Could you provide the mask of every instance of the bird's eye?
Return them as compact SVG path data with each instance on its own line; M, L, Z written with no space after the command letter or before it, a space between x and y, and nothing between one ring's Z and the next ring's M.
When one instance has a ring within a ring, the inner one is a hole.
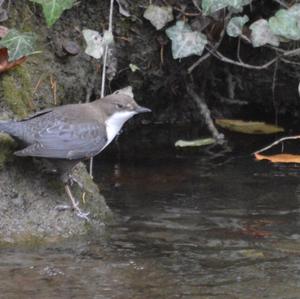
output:
M120 109L123 108L123 105L118 103L117 105L116 103L116 108Z

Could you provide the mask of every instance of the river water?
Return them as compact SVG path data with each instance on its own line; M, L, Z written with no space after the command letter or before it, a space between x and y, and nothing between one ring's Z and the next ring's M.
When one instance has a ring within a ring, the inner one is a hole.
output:
M109 299L212 298L239 298L244 299L265 298L300 299L300 169L292 165L281 167L262 162L255 162L249 155L239 156L232 154L217 156L207 153L185 151L162 158L156 157L117 162L101 162L97 169L97 179L115 215L115 222L106 228L105 236L95 235L66 242L33 248L2 249L0 253L0 298L78 298Z

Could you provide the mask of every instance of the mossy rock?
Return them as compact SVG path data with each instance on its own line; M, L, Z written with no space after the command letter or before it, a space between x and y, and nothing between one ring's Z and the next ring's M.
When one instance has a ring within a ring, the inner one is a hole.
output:
M2 133L0 133L0 169L2 169L5 163L5 162L10 161L13 159L13 152L16 147L16 143L9 135Z
M4 101L12 112L19 118L23 118L27 116L34 109L34 105L32 101L33 94L32 93L32 88L30 75L28 71L24 65L23 65L16 68L5 74L2 79L2 85L4 97Z

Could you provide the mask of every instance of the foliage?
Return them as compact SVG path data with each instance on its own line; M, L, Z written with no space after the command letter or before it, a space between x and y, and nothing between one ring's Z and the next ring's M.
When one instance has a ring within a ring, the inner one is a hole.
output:
M150 21L153 26L158 30L162 29L167 23L173 20L173 16L172 7L170 6L164 6L162 7L154 5L149 5L147 9L145 10L144 14L144 18L145 18Z
M88 29L84 29L82 32L84 37L87 44L87 46L85 52L88 55L93 57L97 59L99 59L102 57L104 50L103 44L103 40L99 32L92 30Z
M0 43L0 47L9 49L8 50L8 56L9 54L8 60L9 62L17 60L24 56L28 56L34 53L35 53L35 47L36 35L33 33L29 32L21 33L15 29L11 29L6 35L5 37L1 39Z
M299 25L300 17L300 4L296 4L291 7L292 8L286 9L280 9L274 16L269 19L269 24L272 31L275 35L285 38L285 39L298 40L300 39L300 23Z
M201 33L196 31L192 31L191 27L183 21L177 21L175 25L167 29L166 32L167 36L172 40L172 52L174 59L187 57L193 54L198 55L202 55L204 48L207 43L207 39L205 35Z
M29 1L34 2L42 5L44 15L46 19L48 27L50 27L55 23L65 10L72 8L75 2L75 0L31 0Z
M202 0L202 8L204 13L207 14L212 14L222 9L229 7L236 9L237 11L241 11L243 6L246 5L250 4L252 0Z
M245 15L241 17L233 17L229 22L226 29L227 34L232 37L237 37L242 34L242 29L245 23L246 23L249 21L249 17L246 15Z
M250 28L251 32L251 40L253 47L259 47L268 44L278 47L279 45L279 40L277 36L273 33L270 27L268 22L264 19L261 19L251 24Z
M88 29L84 29L82 32L84 37L87 44L86 48L85 53L90 56L97 59L100 59L104 53L104 49L106 45L111 45L114 41L113 34L109 31L104 31L103 36L104 37L101 36L99 32L92 30Z

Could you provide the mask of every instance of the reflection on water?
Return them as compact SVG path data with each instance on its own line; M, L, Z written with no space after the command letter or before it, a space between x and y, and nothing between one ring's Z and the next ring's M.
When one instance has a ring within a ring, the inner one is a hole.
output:
M206 157L193 156L188 156L120 163L115 165L109 163L100 165L98 171L100 184L116 216L115 224L108 228L105 236L91 236L87 239L69 241L64 244L51 245L46 248L2 250L0 262L0 298L87 298L104 299L197 298L278 298L293 299L300 298L300 201L299 172L297 168L287 167L280 169L265 163L257 163L248 158L210 160Z

